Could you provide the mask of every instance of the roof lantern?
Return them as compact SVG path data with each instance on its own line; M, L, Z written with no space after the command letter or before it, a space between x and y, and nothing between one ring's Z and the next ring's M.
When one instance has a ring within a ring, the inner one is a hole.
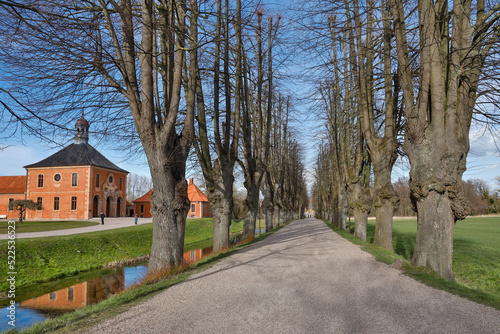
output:
M78 119L75 125L75 143L78 144L84 143L88 144L89 135L88 131L89 127L89 125L88 121L84 118L84 113L82 109L82 118Z

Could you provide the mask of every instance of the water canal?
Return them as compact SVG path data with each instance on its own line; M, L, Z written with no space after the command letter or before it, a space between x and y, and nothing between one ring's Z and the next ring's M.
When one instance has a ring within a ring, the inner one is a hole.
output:
M16 329L27 328L38 322L97 303L122 292L143 279L147 270L147 264L132 265L113 269L102 269L83 273L79 275L51 282L25 288L20 291L21 301L15 304ZM184 253L184 261L193 263L212 253L212 247L189 250ZM8 316L10 311L6 306L0 309L0 331L14 328L8 324ZM2 304L5 306L6 301Z

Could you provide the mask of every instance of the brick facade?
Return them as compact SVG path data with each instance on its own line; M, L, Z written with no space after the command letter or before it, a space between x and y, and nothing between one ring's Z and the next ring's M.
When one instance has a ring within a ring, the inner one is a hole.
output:
M189 182L188 189L188 197L191 202L187 217L190 218L200 218L211 217L213 216L209 205L208 199L204 193L195 185L192 178L191 178ZM151 212L151 206L150 202L153 189L150 190L150 191L141 197L133 201L135 212L139 217L152 217Z
M19 216L19 210L9 210L8 207L10 201L25 199L26 177L24 176L0 176L0 214L3 218L4 215L6 219L17 219Z
M125 199L126 195L126 173L92 166L70 166L68 167L33 168L27 168L27 198L42 203L42 210L29 210L26 218L33 219L88 219L99 216L102 211L108 217L123 217L126 213Z
M149 191L144 195L137 199L132 202L134 206L135 214L142 218L148 218L152 217L151 210L151 206L150 202L153 189Z
M27 219L87 219L99 216L102 211L108 217L122 217L126 215L126 185L128 172L116 166L90 145L88 143L88 123L82 116L75 125L75 142L43 160L25 167L27 171L26 176L14 177L4 177L3 183L0 177L0 215L7 215L7 218L17 218L18 213L6 210L10 198L19 199L27 198L42 205L42 210L28 210L25 215ZM22 190L12 193L8 185L15 178L24 178Z

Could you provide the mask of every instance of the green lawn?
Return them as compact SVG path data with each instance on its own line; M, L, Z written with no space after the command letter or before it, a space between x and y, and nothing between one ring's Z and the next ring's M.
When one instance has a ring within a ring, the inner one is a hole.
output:
M470 299L488 304L500 309L500 217L471 217L456 223L454 230L453 266L456 282L448 282L438 278L435 274L421 268L416 268L407 263L404 267L407 274L429 285L446 290ZM393 245L394 253L410 262L414 251L417 228L416 219L409 220L395 220L393 226ZM375 221L368 221L368 244L341 231L337 232L356 243L363 245L365 250L373 254L380 260L387 263L395 260L396 256L370 244L374 241Z
M16 239L16 262L17 278L16 283L17 287L27 286L39 282L43 282L93 269L99 268L111 262L131 259L149 254L151 248L153 227L151 223L123 228L75 235L42 238ZM185 251L210 246L212 242L212 219L188 219L186 224L185 245ZM7 240L0 240L0 282L0 291L7 291L7 263ZM231 225L232 234L241 230L243 222L236 222Z
M20 224L16 222L16 233L40 232L45 231L58 230L76 228L97 225L100 223L96 221L25 221ZM0 234L8 234L8 221L2 221L0 224Z
M463 221L460 221L455 225L454 234L453 268L457 282L461 283L475 289L495 291L500 295L500 217L470 217ZM408 220L394 221L393 228L393 246L396 253L411 261L412 254L414 249L417 229L416 219L414 220ZM369 231L370 240L372 243L375 227L375 222L369 222Z
M213 222L212 218L204 218L200 219L188 219L186 225L185 240L185 244L188 245L193 243L197 243L201 241L207 241L212 245L213 233ZM230 233L236 233L243 230L243 220L234 220L230 227Z

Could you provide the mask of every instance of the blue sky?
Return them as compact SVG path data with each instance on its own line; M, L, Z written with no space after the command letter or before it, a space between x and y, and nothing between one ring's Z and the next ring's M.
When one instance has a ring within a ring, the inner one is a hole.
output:
M308 110L311 106L299 98L308 95L307 81L293 80L284 84L285 90L298 97L299 101L295 101L295 107L298 112L294 115L295 119L291 121L294 127L295 136L303 146L307 180L310 185L313 180L314 167L316 160L318 138L318 129L323 128L324 120ZM468 157L467 170L464 175L464 179L484 179L492 190L500 187L500 183L495 182L494 178L500 175L500 157L496 142L500 143L500 136L496 136L473 127L471 131L471 150ZM31 164L46 158L60 149L51 147L35 138L29 138L25 135L22 140L17 135L6 140L0 140L0 146L11 145L5 149L0 151L0 176L11 175L25 175L24 165ZM114 163L132 173L149 176L149 170L145 158L131 161L125 153L109 149L91 138L89 143ZM283 72L302 72L310 61L301 57L288 56L292 61ZM286 7L294 1L265 2L267 7L280 13L286 12ZM398 163L393 172L393 180L397 180L399 177L408 176L408 164ZM188 177L195 177L195 182L202 183L201 174L195 170L188 170ZM283 47L290 47L286 42ZM280 65L280 60L275 62Z

